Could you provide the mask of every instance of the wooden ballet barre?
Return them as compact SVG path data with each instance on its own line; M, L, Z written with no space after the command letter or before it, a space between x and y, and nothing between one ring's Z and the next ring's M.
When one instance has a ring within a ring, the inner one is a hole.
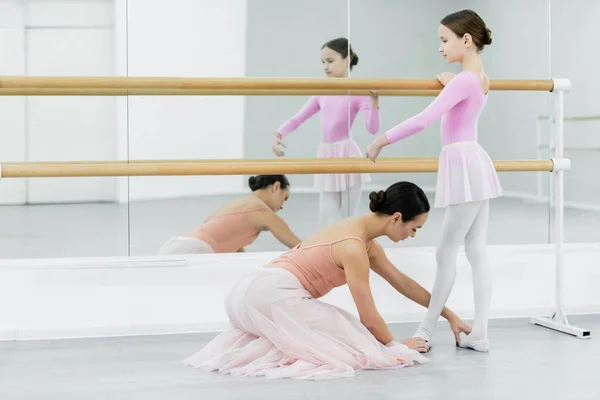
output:
M220 175L293 174L356 173L400 173L437 172L438 162L437 158L381 158L374 163L365 158L339 158L335 159L290 159L283 162L276 160L209 160L170 162L163 160L151 160L132 162L123 161L103 162L26 162L1 164L2 178L79 177L142 176ZM494 160L495 169L500 172L553 171L553 160Z
M61 89L177 89L214 90L220 91L229 90L253 91L258 90L288 90L292 91L305 90L312 92L318 90L441 90L442 86L437 79L376 78L339 78L335 79L323 78L213 78L149 77L91 77L21 76L0 76L0 89L24 89L28 88ZM554 84L551 79L539 80L496 79L490 81L490 90L496 90L553 91Z
M371 94L371 90L345 90L331 89L309 90L269 89L257 89L253 90L241 89L225 89L221 90L215 89L83 89L61 88L0 88L0 96L240 96L244 95L257 96L300 96L323 95L346 95L367 96ZM381 96L437 96L440 92L439 88L435 90L383 90L378 93Z

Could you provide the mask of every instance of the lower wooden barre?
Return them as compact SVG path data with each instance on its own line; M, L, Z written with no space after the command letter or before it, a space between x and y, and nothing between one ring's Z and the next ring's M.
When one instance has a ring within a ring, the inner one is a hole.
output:
M188 162L166 162L162 160L154 160L154 162L125 162L33 163L14 163L2 164L2 178L85 177L146 176L250 175L263 174L290 174L361 173L412 173L437 172L438 160L429 158L413 159L379 159L374 163L367 159L349 158L351 159L306 159L282 162L275 160L264 161L256 160L247 160L235 162L231 160L212 160ZM553 171L553 160L494 160L495 169L500 172Z

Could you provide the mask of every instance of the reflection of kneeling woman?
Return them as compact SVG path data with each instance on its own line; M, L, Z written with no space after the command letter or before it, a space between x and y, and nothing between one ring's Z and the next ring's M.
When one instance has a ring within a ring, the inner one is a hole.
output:
M228 203L207 219L203 224L187 235L170 239L159 251L158 255L177 254L210 253L231 253L244 251L244 247L254 242L261 231L269 231L282 243L291 248L299 243L300 239L292 233L285 221L275 214L281 210L284 202L289 198L289 180L283 175L259 175L249 178L249 186L253 193Z

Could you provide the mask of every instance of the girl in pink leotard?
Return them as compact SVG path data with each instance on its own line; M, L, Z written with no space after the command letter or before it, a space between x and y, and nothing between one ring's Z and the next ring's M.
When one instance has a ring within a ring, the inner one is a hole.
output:
M280 146L286 147L282 141L284 137L295 131L300 125L316 113L321 111L321 142L317 151L317 158L333 158L362 157L359 147L350 137L350 129L359 111L362 113L367 130L373 134L379 132L379 112L378 97L375 93L371 96L313 96L297 114L280 126L275 135L273 145L273 153L281 158L284 154ZM362 184L370 181L370 174L316 174L315 185L320 191L320 222L324 224L332 223L341 218L351 216L356 214L362 188ZM321 48L321 58L326 76L334 78L348 78L348 71L358 64L358 56L353 51L346 38L338 38L328 42Z
M441 242L436 250L437 270L431 301L424 320L415 335L430 340L437 320L450 294L455 278L458 247L464 239L465 252L472 269L474 290L475 314L472 332L466 337L457 342L459 346L487 352L489 345L487 331L492 285L492 278L486 250L486 240L489 210L489 199L501 196L502 190L493 164L487 153L477 142L477 122L488 98L489 81L484 72L480 53L484 46L492 43L491 32L480 17L472 10L464 10L446 16L441 22L438 33L442 42L439 50L448 62L461 62L464 70L455 76L447 72L437 77L445 87L438 96L425 110L391 129L369 146L366 154L374 161L383 147L419 132L441 117L441 133L442 149L439 160L435 207L447 207L441 234Z

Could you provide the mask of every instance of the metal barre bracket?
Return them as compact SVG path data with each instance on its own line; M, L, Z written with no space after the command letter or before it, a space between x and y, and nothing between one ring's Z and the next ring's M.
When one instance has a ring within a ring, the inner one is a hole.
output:
M553 163L553 168L551 172L565 171L571 169L571 163L570 159L566 158L551 158L551 159Z
M554 78L552 79L553 83L553 87L551 91L551 92L560 91L569 92L572 88L571 81L567 78Z

